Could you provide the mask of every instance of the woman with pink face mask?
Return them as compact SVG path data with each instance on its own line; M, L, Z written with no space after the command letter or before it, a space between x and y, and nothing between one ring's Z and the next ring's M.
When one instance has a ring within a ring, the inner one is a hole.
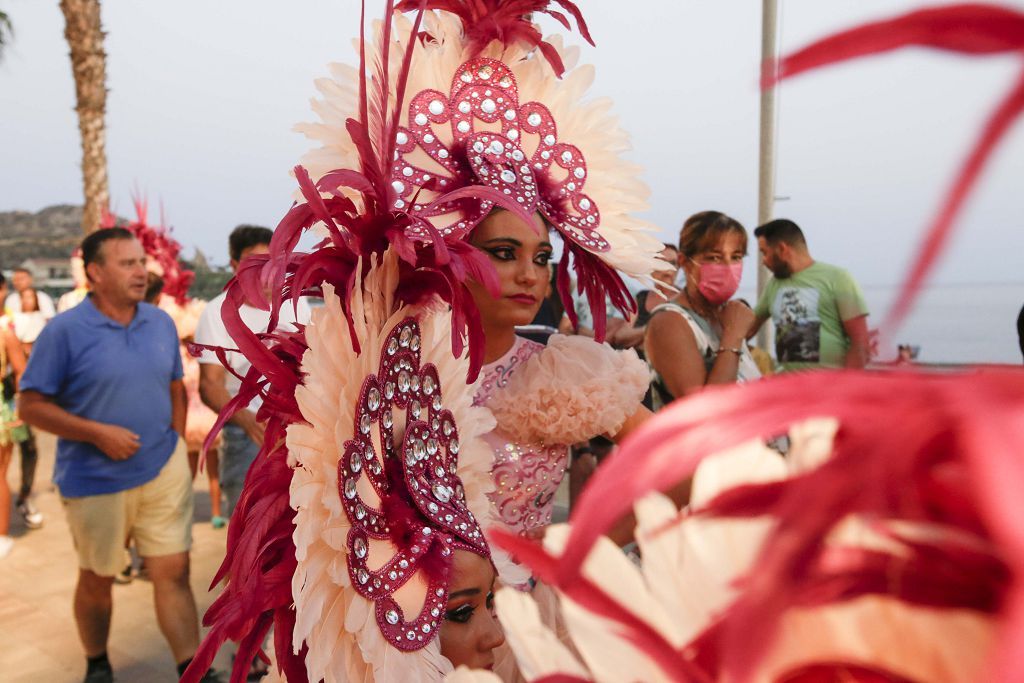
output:
M746 334L755 316L749 306L732 298L738 288L742 275L743 260L747 250L747 233L738 221L720 212L706 211L694 215L686 220L680 234L678 259L685 276L685 285L677 296L652 311L644 339L646 357L656 375L653 383L655 408L709 384L724 384L755 379L761 376L746 346Z

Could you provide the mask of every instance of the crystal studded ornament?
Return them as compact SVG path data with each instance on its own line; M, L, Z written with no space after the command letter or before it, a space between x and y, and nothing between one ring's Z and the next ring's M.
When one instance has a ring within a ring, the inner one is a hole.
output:
M466 505L462 485L457 476L458 430L451 412L443 406L441 385L435 365L420 363L420 328L415 318L406 318L388 334L377 373L365 377L354 417L354 437L346 442L338 467L339 499L352 526L347 535L348 572L357 593L375 604L376 623L389 643L404 651L418 650L435 638L447 600L447 585L436 577L427 577L427 595L420 613L408 620L392 594L408 582L426 563L450 563L453 550L464 549L489 558L489 550L480 527ZM415 523L387 518L388 505L373 506L359 493L364 480L382 502L393 495L409 501ZM375 570L368 567L368 547L372 541L388 541L395 549L394 555ZM405 434L396 442L393 411L406 411ZM373 435L379 436L379 460Z
M416 94L409 103L407 127L400 128L395 136L396 152L391 171L394 207L429 221L442 235L463 238L493 209L493 201L461 199L433 204L421 197L468 185L485 185L511 197L529 212L539 211L563 236L590 252L607 252L611 246L599 233L600 215L597 205L583 191L587 176L586 162L579 148L559 140L557 126L548 108L538 102L520 103L516 79L507 65L494 59L478 58L463 63L455 72L448 94L429 89ZM443 144L434 127L450 127L450 147ZM408 231L418 238L429 239L427 230L415 225Z

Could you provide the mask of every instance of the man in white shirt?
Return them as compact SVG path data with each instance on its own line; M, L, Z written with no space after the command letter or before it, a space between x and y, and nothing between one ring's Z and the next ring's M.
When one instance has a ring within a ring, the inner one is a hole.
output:
M246 408L238 411L224 428L224 445L220 458L219 480L227 500L226 515L230 516L239 497L245 476L263 441L264 425L255 418L261 402L257 396ZM206 405L217 413L239 392L240 380L222 366L213 351L205 351L200 358L200 396ZM221 309L227 295L223 292L206 306L199 320L194 337L196 344L232 349L238 347L228 333L221 317ZM273 233L269 229L256 226L242 225L234 229L229 238L230 263L233 270L237 271L241 262L248 256L267 253ZM310 309L306 300L300 299L297 311L289 301L283 305L279 314L278 329L295 330L294 323L307 324L310 318ZM246 304L239 312L248 329L258 333L267 331L271 313ZM239 352L229 352L226 359L234 373L244 376L252 364Z
M18 268L13 271L12 283L14 291L7 296L4 306L9 313L18 313L22 312L21 291L28 289L33 289L33 274L25 268ZM53 317L56 313L52 298L44 292L36 290L39 309L47 320Z

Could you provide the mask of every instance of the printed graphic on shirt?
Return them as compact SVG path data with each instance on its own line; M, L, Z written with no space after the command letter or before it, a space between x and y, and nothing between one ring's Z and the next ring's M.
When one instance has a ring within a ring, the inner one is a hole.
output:
M819 291L814 288L787 287L779 290L773 303L773 319L777 322L776 337L776 354L779 363L796 362L820 362L820 338L821 320L819 314Z

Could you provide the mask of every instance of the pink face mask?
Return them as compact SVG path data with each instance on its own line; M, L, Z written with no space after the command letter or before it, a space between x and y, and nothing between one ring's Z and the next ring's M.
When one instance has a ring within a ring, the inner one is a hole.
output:
M708 302L714 305L720 305L725 303L737 292L742 276L743 265L741 261L732 264L712 263L700 263L700 279L698 285L698 289Z

